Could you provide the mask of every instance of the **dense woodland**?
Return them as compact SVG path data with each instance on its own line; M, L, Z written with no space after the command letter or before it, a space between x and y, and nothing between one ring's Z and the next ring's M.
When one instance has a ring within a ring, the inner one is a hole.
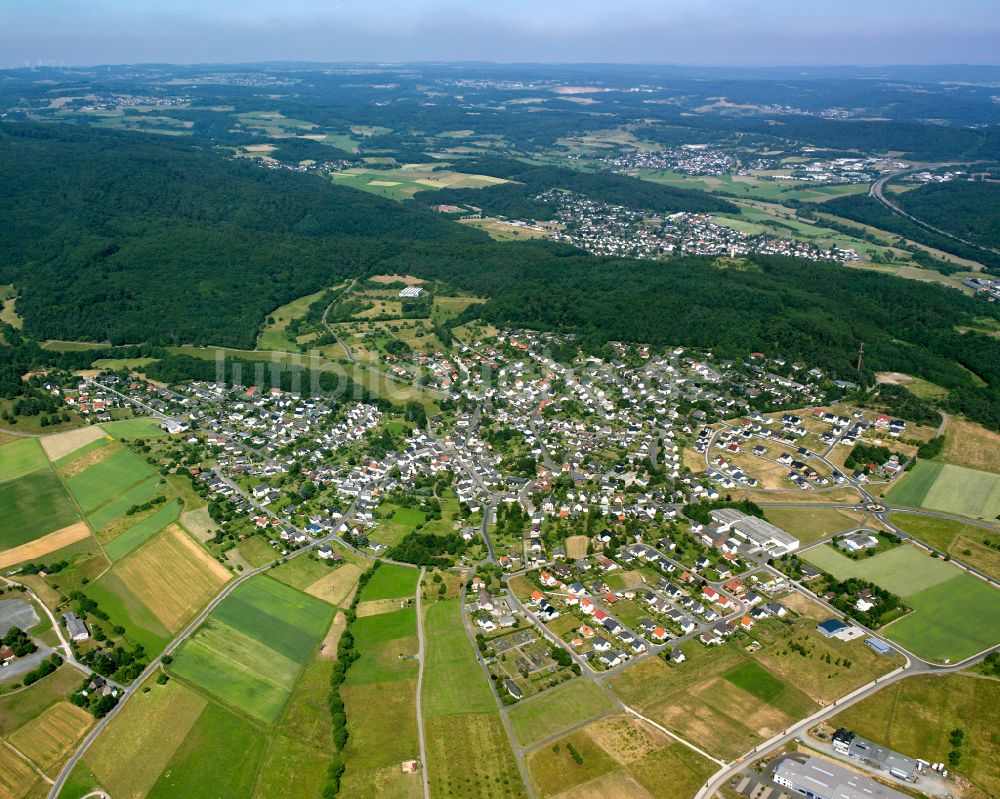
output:
M740 357L753 350L782 354L822 366L835 376L858 380L853 365L860 342L866 347L864 382L872 382L872 370L892 370L918 375L950 390L945 406L1000 429L1000 341L985 335L955 332L979 317L1000 318L997 307L941 287L865 271L777 257L741 259L676 258L664 263L593 257L552 242L501 243L421 209L388 201L308 175L270 171L221 157L206 148L150 136L9 123L0 125L0 209L7 223L0 230L0 282L13 282L20 293L17 302L28 338L84 338L156 345L185 343L251 346L266 316L279 305L350 276L406 272L490 298L451 322L458 325L476 315L496 324L575 332L584 348L597 349L611 339L712 348L721 357ZM150 367L151 374L165 380L203 375L214 363L174 355ZM564 170L529 169L519 177L565 181ZM626 180L607 191L627 191L638 181ZM493 169L511 175L512 163L500 161Z
M996 249L1000 248L1000 183L984 182L951 181L946 183L929 184L893 197L893 201L910 214L934 226L985 247Z

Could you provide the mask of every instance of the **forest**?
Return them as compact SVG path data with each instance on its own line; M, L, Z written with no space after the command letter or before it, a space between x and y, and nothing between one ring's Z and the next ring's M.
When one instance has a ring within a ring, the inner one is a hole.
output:
M275 307L346 278L392 273L435 279L490 300L449 321L451 327L477 317L496 324L575 332L584 348L596 349L613 340L693 346L733 359L755 350L804 360L854 382L857 346L865 343L864 383L873 383L873 371L898 371L922 377L949 390L945 405L995 429L1000 428L1000 340L972 332L959 334L955 326L982 327L977 318L1000 319L1000 310L985 301L937 286L877 273L778 257L753 257L738 265L693 256L659 263L590 256L568 246L543 241L502 243L431 213L302 174L270 170L221 157L207 148L159 137L46 125L0 123L0 209L7 223L0 230L0 282L15 283L26 336L160 345L187 343L252 347L260 326ZM150 376L170 380L201 375L213 363L173 355L149 366ZM564 181L562 170L536 169L502 159L469 166L527 180ZM605 190L624 201L637 182L627 178Z
M892 199L908 213L934 226L985 247L996 249L1000 248L1000 184L989 182L949 181L945 183L929 184L896 196Z
M382 258L417 240L486 241L486 235L416 209L303 174L267 170L243 161L227 159L205 147L155 136L82 129L70 126L0 123L0 253L0 283L14 283L18 290L17 307L27 336L93 341L216 344L252 347L263 317L278 306L351 275L363 274Z

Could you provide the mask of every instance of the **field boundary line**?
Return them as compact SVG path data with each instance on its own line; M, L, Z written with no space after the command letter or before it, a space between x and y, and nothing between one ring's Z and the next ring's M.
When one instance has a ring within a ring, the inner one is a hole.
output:
M29 758L19 750L5 738L0 738L2 743L23 761L29 765L38 775L50 785L54 785L54 780L49 777Z

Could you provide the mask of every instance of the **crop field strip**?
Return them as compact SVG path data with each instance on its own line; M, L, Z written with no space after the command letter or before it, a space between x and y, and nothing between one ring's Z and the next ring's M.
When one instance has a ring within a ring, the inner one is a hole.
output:
M177 520L181 510L181 504L175 501L170 501L152 514L141 520L104 545L105 552L112 561L119 561L135 549L149 540L160 531Z
M82 472L67 479L67 487L84 511L90 513L153 473L151 468L126 448L122 448Z
M342 780L341 795L379 795L417 799L421 794L420 776L402 773L400 767L402 761L420 757L420 750L416 714L416 692L418 664L414 657L418 648L416 611L412 606L356 619L351 628L359 658L351 665L340 691L345 707L349 737L341 755L346 767ZM370 602L386 601L397 607L397 600L406 601L403 592L411 585L414 596L419 575L418 569L382 564L364 590L361 597L375 596Z
M48 460L38 440L34 438L25 438L12 441L0 447L0 482L11 480L38 470L47 465Z
M79 519L75 506L53 469L47 465L34 472L0 483L0 519L6 520L0 533L0 548L6 549L29 543L47 534L71 525Z
M903 477L885 496L889 502L898 505L936 509L974 518L994 518L1000 514L1000 474L993 473L935 461L920 460L912 471Z
M333 617L333 609L327 604L266 577L259 577L239 587L218 606L195 635L181 646L171 667L171 672L248 714L267 723L275 723L291 693L302 667L316 650Z
M525 795L507 735L500 718L495 698L477 661L464 627L460 600L452 599L433 603L426 608L424 621L426 645L423 706L428 775L433 797L491 797L506 799ZM454 740L468 741L467 747L454 747Z
M29 758L47 775L54 776L77 744L94 723L94 719L89 712L66 701L60 701L48 708L41 714L8 736L11 743L22 753Z

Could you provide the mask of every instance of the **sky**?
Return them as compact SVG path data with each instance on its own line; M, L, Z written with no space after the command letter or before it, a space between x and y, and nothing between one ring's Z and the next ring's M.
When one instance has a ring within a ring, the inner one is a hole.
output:
M168 0L0 0L0 67L142 63L236 63L256 61L445 61L646 63L739 66L933 64L1000 64L1000 0L653 0Z

